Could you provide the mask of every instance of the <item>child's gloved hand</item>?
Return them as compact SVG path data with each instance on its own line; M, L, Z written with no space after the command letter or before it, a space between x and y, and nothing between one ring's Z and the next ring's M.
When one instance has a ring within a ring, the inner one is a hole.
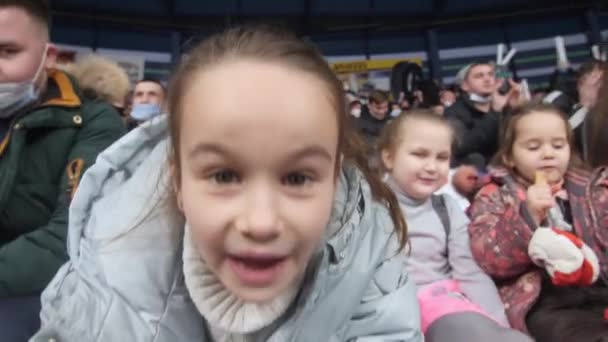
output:
M544 267L552 279L553 284L560 286L588 286L594 283L598 278L600 269L598 259L594 252L576 236L570 233L556 229L541 227L535 231L529 243L528 249L528 253L533 262L540 267Z

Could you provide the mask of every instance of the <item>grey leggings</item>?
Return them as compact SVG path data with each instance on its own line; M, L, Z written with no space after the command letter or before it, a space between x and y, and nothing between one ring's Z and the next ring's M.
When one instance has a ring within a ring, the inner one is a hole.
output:
M502 327L492 320L482 315L471 312L464 312L462 313L456 313L447 315L437 320L430 326L425 335L425 342L528 342L532 342L532 339L519 331Z

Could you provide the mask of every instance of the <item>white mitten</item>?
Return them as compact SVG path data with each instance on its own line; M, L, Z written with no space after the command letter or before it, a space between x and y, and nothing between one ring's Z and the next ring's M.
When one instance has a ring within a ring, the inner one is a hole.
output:
M540 267L544 267L551 277L554 284L561 286L587 286L593 284L598 278L600 269L598 259L594 252L576 236L570 233L556 229L541 227L535 231L529 243L528 249L528 253L534 263Z

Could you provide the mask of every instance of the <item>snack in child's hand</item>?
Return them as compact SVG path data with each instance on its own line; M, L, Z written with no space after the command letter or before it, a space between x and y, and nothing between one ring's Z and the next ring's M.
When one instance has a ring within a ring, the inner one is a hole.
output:
M535 178L535 185L547 185L548 183L544 172L542 171L536 171Z

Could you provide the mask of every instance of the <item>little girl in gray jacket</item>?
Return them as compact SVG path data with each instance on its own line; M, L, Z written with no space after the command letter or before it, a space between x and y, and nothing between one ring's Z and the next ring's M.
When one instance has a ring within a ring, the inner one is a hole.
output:
M530 341L526 336L509 328L504 308L493 281L478 267L471 254L467 227L468 220L463 211L452 198L432 195L447 181L449 170L453 132L446 120L430 111L417 111L404 114L387 126L380 143L381 158L387 173L386 182L396 194L407 221L410 245L407 268L418 287L418 298L421 310L421 326L427 341L435 342L486 341Z

